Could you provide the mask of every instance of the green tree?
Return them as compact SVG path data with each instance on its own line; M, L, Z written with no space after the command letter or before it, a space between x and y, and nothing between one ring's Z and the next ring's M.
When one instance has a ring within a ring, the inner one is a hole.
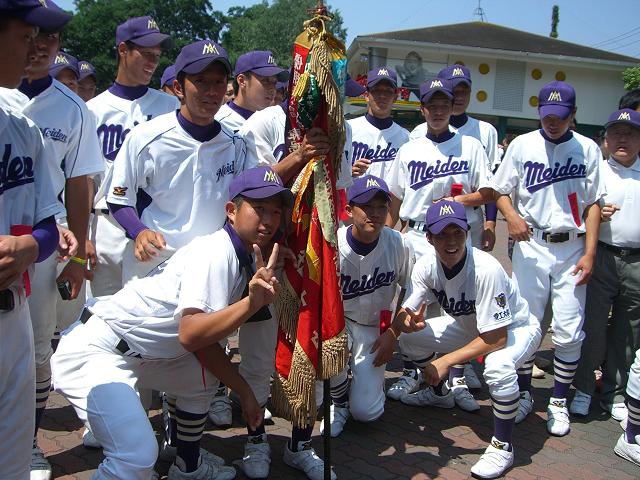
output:
M163 69L174 61L181 47L198 39L209 38L217 41L224 24L222 12L213 11L210 0L76 0L76 12L64 34L63 43L65 50L82 60L88 60L95 66L98 78L98 88L103 89L115 79L116 67L115 33L117 25L131 17L147 15L153 16L163 33L170 34L174 40L175 46L164 55L152 81L152 86L157 86Z
M316 0L274 0L270 3L264 0L263 2L247 8L243 7L231 7L225 17L225 28L222 33L221 38L222 45L227 51L233 63L240 54L252 50L271 50L278 64L284 66L291 65L292 49L295 38L301 33L304 21L311 18L307 10L316 6ZM328 23L329 30L338 38L345 42L346 34L339 10L332 10L329 6L329 11L333 17L332 21Z
M634 67L630 67L623 71L622 76L623 81L625 90L629 91L635 89L640 88L640 65Z

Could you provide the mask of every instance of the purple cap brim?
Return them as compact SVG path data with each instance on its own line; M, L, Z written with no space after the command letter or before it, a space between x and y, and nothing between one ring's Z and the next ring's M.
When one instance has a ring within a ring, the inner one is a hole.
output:
M432 90L425 93L421 98L421 102L425 103L429 101L435 94L439 92L442 93L448 98L452 100L453 98L453 94L448 89L444 88L437 88L439 89Z
M454 88L461 83L464 83L471 87L471 81L465 78L455 78L450 80L452 89Z
M232 69L230 63L226 58L222 57L206 57L195 61L183 67L181 71L187 74L196 74L200 73L206 69L211 63L217 62L222 64L226 68L228 75Z
M71 65L67 64L61 64L63 65L58 65L49 68L49 73L52 77L56 77L62 70L67 69L71 70L75 75L76 77L80 77L79 76L78 70Z
M49 32L54 32L61 31L64 27L71 19L72 15L67 13L60 9L47 8L43 7L36 8L13 11L11 12L11 16L18 18L31 25L37 26L44 31Z
M573 110L572 107L554 104L548 104L546 105L539 106L539 117L542 119L550 115L556 116L563 120L569 117Z
M258 188L244 191L239 194L246 198L256 199L266 199L278 195L282 196L283 204L287 206L293 206L293 195L288 189L277 185L268 185Z
M436 222L428 227L428 232L436 235L440 233L448 226L452 224L456 225L466 231L470 230L467 222L461 219L449 217L447 217Z
M362 204L366 204L371 200L377 195L381 193L390 201L390 195L382 189L370 189L350 199L348 203Z
M260 67L249 70L249 71L258 75L266 77L273 76L280 76L287 71L276 66L266 66L264 67Z
M133 44L143 47L150 47L159 46L164 49L171 48L173 42L170 36L159 32L155 32L145 35L129 40Z
M390 84L395 88L397 88L397 82L394 82L393 79L386 77L380 77L382 78L377 78L367 83L367 87L372 87L383 81L385 81Z
M80 74L78 76L78 80L80 81L90 76L93 76L95 80L97 76L95 71L88 71L86 72L80 72Z
M345 95L348 97L358 97L362 95L366 90L366 88L354 80L350 78L346 80L345 89Z

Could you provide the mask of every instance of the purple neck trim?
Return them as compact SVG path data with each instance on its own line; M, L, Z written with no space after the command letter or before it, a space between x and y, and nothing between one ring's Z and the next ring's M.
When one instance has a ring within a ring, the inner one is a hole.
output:
M224 224L223 228L229 236L234 248L235 252L240 264L240 268L248 268L253 264L253 260L247 251L243 242L240 238L237 233L228 221Z
M254 112L246 109L237 105L234 101L231 101L227 103L228 107L230 108L241 116L246 120L249 119Z
M466 113L464 113L460 115L452 115L450 118L450 125L451 125L456 128L459 128L466 124L467 120L468 122L468 117Z
M145 95L148 89L148 86L142 85L134 87L122 85L114 81L114 82L108 89L109 92L118 97L131 101L135 100Z
M286 115L288 111L288 99L285 99L279 104L282 109L283 110Z
M557 139L553 139L549 138L542 128L539 131L545 140L549 142L557 145L565 142L573 138L573 133L570 129L563 135L559 138Z
M378 243L379 237L372 243L364 243L357 240L353 235L352 229L353 227L352 225L348 227L347 234L347 241L352 250L357 254L363 256L367 255L374 250Z
M211 140L217 136L221 129L221 125L215 120L210 124L203 126L197 125L185 118L179 110L176 113L178 122L185 131L196 140L200 142L205 142Z
M53 78L48 75L47 76L39 79L33 80L32 82L28 82L26 78L22 80L21 84L19 85L18 90L27 96L32 99L40 94L48 88L52 84Z
M368 112L365 116L366 120L372 125L380 130L384 130L390 128L393 123L392 117L387 117L389 118L382 119L375 117Z
M427 131L426 138L436 143L442 143L447 141L454 137L455 133L448 130L439 135L435 135L428 132Z

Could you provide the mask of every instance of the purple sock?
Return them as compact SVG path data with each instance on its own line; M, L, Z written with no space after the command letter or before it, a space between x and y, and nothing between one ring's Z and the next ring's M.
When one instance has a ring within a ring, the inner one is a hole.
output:
M260 425L254 430L250 429L252 428L248 426L247 427L248 436L253 437L261 435L265 433L265 426L264 419L263 419Z
M442 396L446 394L443 392L443 388L445 384L445 380L442 380L439 384L433 387L435 392L438 396Z
M449 371L449 374L448 378L449 382L449 386L452 387L456 385L454 381L455 378L459 379L464 378L464 365L460 364L451 367Z
M313 424L304 428L299 428L294 426L292 429L292 435L290 445L290 450L294 452L298 452L298 446L300 442L308 442L310 441L313 429Z
M349 381L347 377L343 382L336 386L331 386L331 391L330 391L332 403L337 406L342 407L347 406L349 399Z
M510 443L509 450L511 450L511 443L513 430L515 423L515 418L518 410L519 394L517 394L510 398L503 398L499 400L492 397L493 414L494 422L494 437L501 442Z
M566 399L570 387L579 361L579 359L571 362L563 360L556 355L554 359L554 385L552 397L560 399Z
M625 430L626 438L627 442L635 444L636 442L635 437L640 435L640 400L636 399L630 396L627 401L628 413L627 426Z
M531 390L532 371L535 359L535 355L517 369L519 392L530 392Z
M197 414L186 412L176 408L177 433L176 437L177 457L183 460L186 466L185 474L197 470L200 454L200 441L204 430L207 413Z

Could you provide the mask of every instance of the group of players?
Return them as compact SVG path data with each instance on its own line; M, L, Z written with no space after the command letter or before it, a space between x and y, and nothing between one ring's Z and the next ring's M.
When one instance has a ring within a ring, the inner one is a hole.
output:
M231 397L238 398L248 428L243 458L235 462L249 478L268 478L271 453L264 422L274 364L278 322L272 303L279 289L278 272L286 261L296 261L287 246L275 244L293 204L287 185L311 159L327 154L330 144L323 130L309 129L299 149L289 154L285 149L286 107L274 99L287 74L266 50L241 54L233 68L223 47L208 39L186 45L161 80L163 92L148 87L163 52L172 43L151 17L133 17L117 27L115 42L118 61L115 83L96 97L92 66L60 51L62 30L71 17L49 0L0 0L0 35L7 46L0 55L0 130L2 137L2 235L0 239L0 432L0 469L5 479L51 479L51 467L35 440L52 384L70 402L85 425L84 444L102 448L105 456L94 478L157 479L153 468L158 458L171 461L169 479L231 479L236 469L199 446L207 418L220 427L232 424ZM349 367L331 380L331 433L339 436L349 418L371 422L383 415L385 367L399 345L405 365L402 375L385 396L410 405L479 410L468 385L474 377L468 361L484 356L484 376L493 404L494 437L471 471L478 478L500 477L513 463L512 431L533 409L531 374L547 302L553 309L554 386L547 410L547 429L553 435L568 435L571 426L567 398L576 370L587 372L571 406L572 413L586 415L592 393L589 376L609 356L604 345L580 362L582 343L601 342L611 304L614 318L634 323L638 291L633 270L640 251L640 234L632 219L639 184L640 114L632 107L615 111L606 124L606 161L596 143L570 129L576 110L575 90L565 82L550 82L538 96L541 129L516 137L500 161L496 129L467 115L472 82L468 68L452 64L420 87L421 111L426 121L410 133L392 121L391 112L397 93L397 73L385 66L370 71L364 89L368 114L347 122L347 140L336 187L346 191L345 224L338 231L340 279L350 351ZM614 451L640 465L640 353L629 377L626 430ZM323 478L323 463L310 445L314 419L305 428L293 427L283 460L313 480ZM512 279L491 255L499 209L515 242ZM163 392L166 432L159 448L147 414L152 390ZM605 286L623 282L622 293L600 290L598 315L588 316L587 284L592 277ZM239 331L240 370L235 370L225 349L227 336ZM625 357L615 364L626 373L635 350L629 340ZM56 327L66 328L54 356L51 341ZM235 98L225 102L230 80ZM621 409L619 396L607 406Z

